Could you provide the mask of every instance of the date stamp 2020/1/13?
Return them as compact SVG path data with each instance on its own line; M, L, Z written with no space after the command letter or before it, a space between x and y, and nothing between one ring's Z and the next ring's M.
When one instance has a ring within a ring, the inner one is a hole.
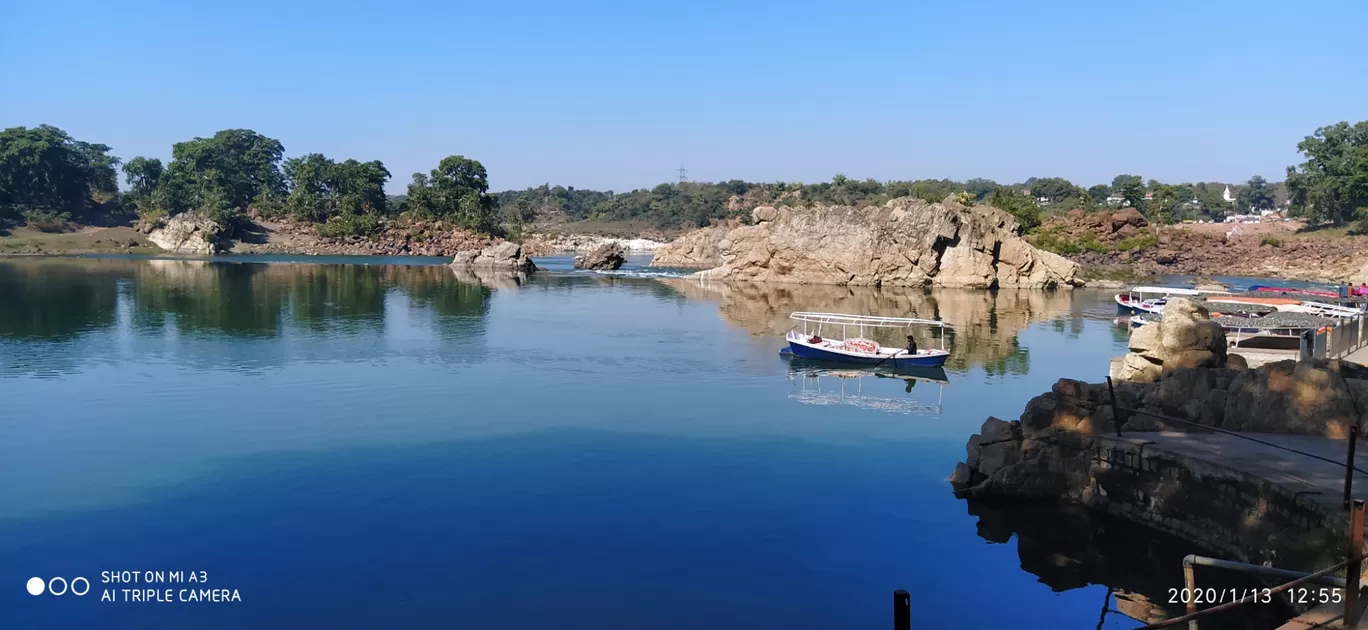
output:
M1330 603L1341 603L1343 599L1343 591L1338 588L1325 586L1296 587L1280 593L1273 593L1267 588L1237 589L1219 589L1211 588L1201 589L1173 588L1168 589L1170 604L1200 604L1213 605L1249 599L1254 603L1271 603L1275 597L1292 604L1301 605L1314 605Z

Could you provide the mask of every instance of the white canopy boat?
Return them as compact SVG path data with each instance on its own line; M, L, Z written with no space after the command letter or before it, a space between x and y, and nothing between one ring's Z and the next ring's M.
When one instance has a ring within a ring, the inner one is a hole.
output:
M794 312L789 317L804 324L801 333L795 328L786 335L789 352L794 356L805 359L842 362L893 368L908 367L942 367L950 354L945 348L945 324L938 320L911 318L868 316L833 313ZM924 349L913 347L886 347L864 336L866 328L906 328L912 326L929 326L939 328L940 349ZM833 334L839 325L841 339L829 339L822 337L823 332ZM857 336L849 336L853 328Z
M1127 292L1115 294L1114 298L1118 305L1118 314L1125 315L1132 315L1142 313L1161 313L1169 297L1175 296L1190 297L1205 295L1225 295L1229 292L1201 290L1179 287L1139 286L1130 288Z

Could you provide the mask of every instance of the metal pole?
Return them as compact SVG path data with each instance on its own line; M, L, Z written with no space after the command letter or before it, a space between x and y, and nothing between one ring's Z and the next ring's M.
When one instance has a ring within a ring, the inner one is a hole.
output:
M1196 599L1194 595L1196 591L1195 582L1195 567L1192 561L1193 556L1188 556L1184 558L1183 565L1186 601L1186 606L1185 611L1187 615L1191 615L1197 612ZM1188 630L1198 630L1198 623L1195 617L1188 622Z
M895 591L893 595L894 607L894 630L910 630L910 595L908 591L899 589Z
M1344 487L1344 505L1345 509L1349 509L1351 504L1351 497L1353 477L1355 462L1356 443L1358 438L1359 429L1357 425L1352 425L1350 429L1347 458L1345 463L1346 469Z
M1362 554L1364 538L1365 510L1365 501L1356 499L1353 503L1353 509L1350 517L1347 556L1351 560L1346 569L1345 606L1344 618L1347 626L1352 627L1357 627L1360 613L1359 606L1360 574L1362 569Z
M1109 374L1107 381L1110 397L1111 404L1113 408L1113 419L1115 426L1117 437L1122 437L1122 422L1121 410L1118 406L1112 378Z

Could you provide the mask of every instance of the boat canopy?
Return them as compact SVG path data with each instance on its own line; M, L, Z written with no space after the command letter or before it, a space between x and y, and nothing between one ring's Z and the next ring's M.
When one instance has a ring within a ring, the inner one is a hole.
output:
M1128 289L1129 292L1139 294L1156 294L1179 295L1188 295L1192 296L1206 294L1226 294L1229 292L1223 291L1200 290L1188 288L1172 287L1144 286L1137 286Z
M892 328L905 327L916 325L925 325L945 328L946 324L938 320L910 318L870 316L830 313L806 312L793 312L789 317L794 320L822 324L868 327L888 327Z

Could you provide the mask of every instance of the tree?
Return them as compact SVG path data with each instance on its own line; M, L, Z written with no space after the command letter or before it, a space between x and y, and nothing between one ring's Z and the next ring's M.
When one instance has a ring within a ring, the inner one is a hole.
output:
M1106 199L1110 196L1112 192L1111 187L1105 184L1100 184L1090 187L1087 191L1088 195L1092 198L1093 201L1099 204L1105 203Z
M1362 210L1368 209L1368 121L1350 125L1347 121L1320 128L1297 145L1299 150L1307 159L1301 165L1288 167L1286 183L1292 212L1315 222L1328 221L1338 226L1351 221Z
M981 178L972 178L964 182L963 189L968 192L973 193L977 200L982 200L1000 186L993 180Z
M1120 181L1119 185L1114 183L1113 187L1120 195L1123 199L1123 205L1136 208L1145 211L1145 188L1139 176L1119 176L1115 181Z
M1029 196L1020 194L1016 187L999 187L989 194L986 200L987 204L998 208L1007 212L1016 218L1021 225L1023 230L1032 230L1040 224L1040 210L1035 200Z
M1148 192L1151 197L1147 204L1147 214L1153 223L1164 224L1173 222L1179 213L1179 206L1186 200L1175 186L1164 184L1155 180L1150 180L1148 187Z
M1037 198L1045 198L1051 203L1056 203L1075 196L1075 186L1066 179L1057 177L1036 179L1032 178L1030 186L1031 196Z
M112 195L117 192L117 166L120 160L108 154L110 146L77 141L58 127L41 125L35 128L15 127L0 132L0 207L10 208L9 213L46 213L64 220L72 213L82 213L96 206L92 194Z
M1115 177L1111 185L1111 189L1116 192L1120 192L1127 184L1143 185L1143 177L1136 175L1129 175L1123 174Z
M204 203L212 197L216 207L223 201L236 210L246 210L255 202L283 195L286 189L285 180L279 167L284 151L283 146L279 141L245 129L222 130L209 138L197 138L174 145L168 173L188 187L197 203Z
M161 185L166 168L159 159L139 156L128 161L122 168L130 188L126 195L142 216L147 217L160 210L165 210L169 204L164 197L168 189Z
M458 225L480 232L492 233L498 229L498 217L494 197L488 194L487 174L483 164L459 155L445 157L427 177L416 173L409 187L408 200L410 210L420 215L454 220Z
M1237 205L1242 211L1257 210L1272 210L1275 206L1275 195L1274 188L1262 177L1256 175L1249 179L1245 186L1237 192L1236 201Z

